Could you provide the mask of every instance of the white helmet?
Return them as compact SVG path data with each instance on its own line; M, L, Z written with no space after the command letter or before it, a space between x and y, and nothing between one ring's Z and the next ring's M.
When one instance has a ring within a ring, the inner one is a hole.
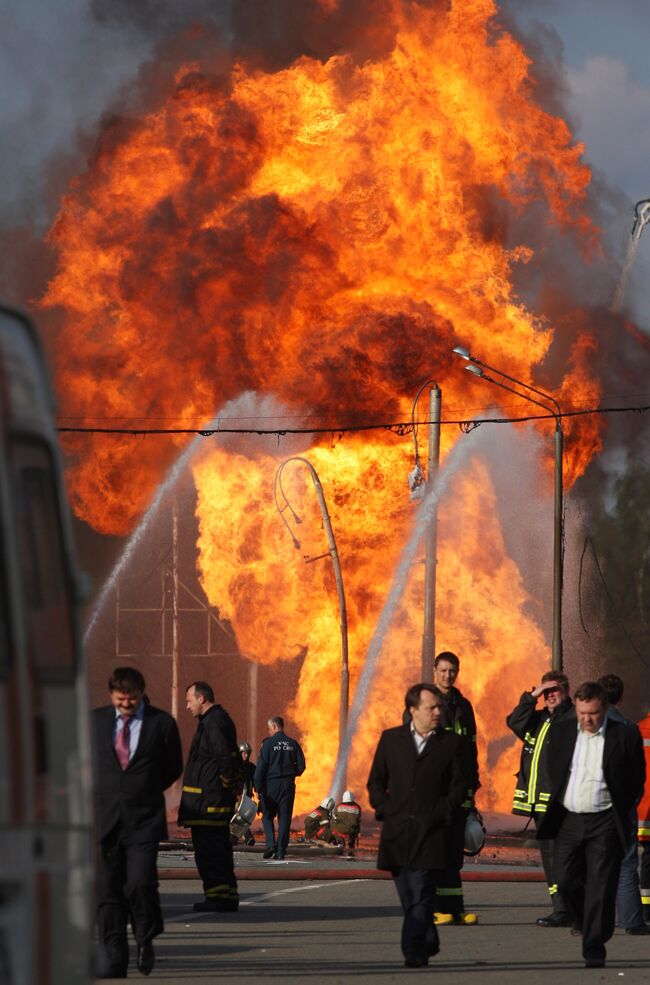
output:
M467 816L464 832L464 854L471 857L479 854L484 846L486 837L486 832L481 814L475 808L470 810Z
M320 806L325 809L329 812L331 812L335 805L334 799L330 797L331 798L326 798L321 802Z
M354 803L354 794L349 790L345 790L342 796L342 803Z

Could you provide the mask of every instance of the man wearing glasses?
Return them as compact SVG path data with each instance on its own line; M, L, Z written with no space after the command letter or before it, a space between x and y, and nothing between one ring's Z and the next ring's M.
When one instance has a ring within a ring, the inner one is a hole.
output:
M536 830L546 814L551 791L547 759L549 731L557 722L568 719L575 719L575 709L569 695L569 680L562 672L548 671L542 677L539 685L522 694L518 704L507 717L506 724L523 743L513 805L512 813L534 818ZM539 926L553 928L571 926L571 921L555 881L553 864L554 856L554 844L552 839L538 840L541 857L553 908L551 913L535 920ZM539 697L543 697L543 707L537 708Z

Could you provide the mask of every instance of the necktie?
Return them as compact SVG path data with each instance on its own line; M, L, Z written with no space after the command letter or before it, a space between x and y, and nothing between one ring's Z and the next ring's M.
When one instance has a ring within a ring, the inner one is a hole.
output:
M115 751L122 770L126 769L129 763L130 731L130 716L120 716L123 723L122 728L118 732L115 739Z

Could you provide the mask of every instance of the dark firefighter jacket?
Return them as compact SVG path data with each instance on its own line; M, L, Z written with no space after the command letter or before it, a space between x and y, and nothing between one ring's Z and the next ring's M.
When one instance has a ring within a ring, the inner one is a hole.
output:
M477 747L477 730L475 717L472 705L457 688L452 687L448 696L443 694L443 705L441 713L441 725L447 730L453 731L457 734L465 737L470 742L471 794L475 793L480 786Z
M401 867L430 869L461 868L463 859L464 814L461 808L469 782L468 744L460 737L448 731L440 729L430 737L421 753L417 752L409 724L383 731L375 754L368 781L370 801L378 820L383 821L377 865L381 869L393 869Z
M199 717L197 728L189 752L184 774L178 823L184 826L203 825L224 827L229 824L242 788L242 760L237 745L235 726L227 712L219 704L211 706L205 714Z
M321 805L305 816L305 837L310 838L323 838L325 835L329 839L331 821L331 813Z
M547 757L547 744L549 729L560 720L575 719L575 709L569 696L559 705L552 715L545 706L540 709L536 708L537 699L532 696L531 692L524 692L521 696L519 703L506 719L506 724L523 743L517 777L512 813L528 816L545 814L551 793Z

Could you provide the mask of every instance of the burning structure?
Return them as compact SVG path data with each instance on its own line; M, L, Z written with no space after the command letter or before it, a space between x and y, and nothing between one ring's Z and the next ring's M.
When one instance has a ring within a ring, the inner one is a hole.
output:
M525 48L500 21L495 0L382 0L369 5L336 0L301 2L301 29L313 52L264 50L261 21L246 44L242 18L257 5L240 3L230 52L211 26L197 24L161 46L158 60L143 73L139 108L106 120L86 170L75 178L47 237L57 266L39 303L54 353L63 426L205 428L216 416L252 429L314 429L292 445L315 466L326 491L346 581L352 693L417 507L409 499L405 478L412 464L410 443L384 426L409 419L414 391L432 375L443 391L444 418L472 416L476 408L450 351L459 341L554 394L565 410L599 403L598 341L591 312L570 290L567 267L603 263L589 192L590 172L565 120L549 109ZM300 659L299 682L283 708L298 730L308 763L297 809L318 802L336 761L340 637L333 575L327 564L304 566L286 535L273 502L273 476L288 452L282 439L241 438L207 438L190 465L196 492L199 577L207 598L232 625L243 659L276 669ZM515 752L501 742L508 708L550 663L546 587L536 571L543 556L526 563L502 523L508 508L485 447L455 474L439 518L437 641L463 657L463 686L477 710L484 780L483 805L506 810L510 801ZM101 533L123 536L131 532L186 439L170 436L142 439L96 434L66 440L71 498L78 516ZM362 790L378 731L399 720L404 689L419 673L423 568L415 564L390 626L351 752L348 782ZM548 423L529 427L531 493L550 567L552 472L546 451ZM602 419L577 416L566 421L565 482L571 488L601 447ZM303 521L301 543L313 557L325 550L318 509L302 472L286 470L285 486ZM456 428L442 427L442 461L462 436ZM503 416L528 415L530 407L509 398Z

